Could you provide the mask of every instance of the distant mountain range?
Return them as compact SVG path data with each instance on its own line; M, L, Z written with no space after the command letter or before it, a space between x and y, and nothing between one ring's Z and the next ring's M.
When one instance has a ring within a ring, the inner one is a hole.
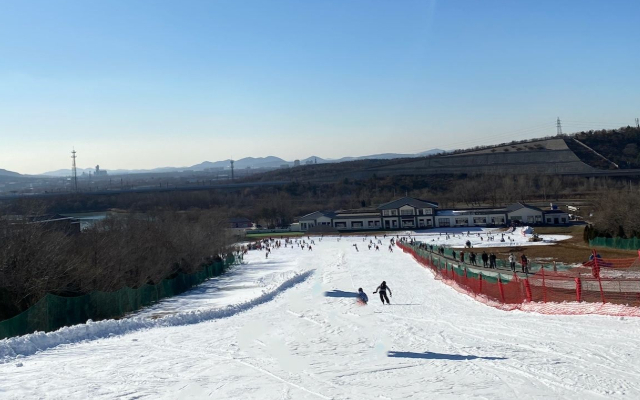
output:
M190 171L204 171L210 169L229 169L230 165L230 159L212 162L207 161L188 167L164 167L145 170L147 169L125 170L126 169L107 170L110 175L145 173L160 173ZM338 159L325 159L313 156L300 160L300 164L304 165L308 162L321 164L322 163L335 163L358 160L371 159L384 159L407 158L423 157L444 152L444 150L436 149L430 150L414 154L387 153L355 157L345 157ZM275 156L257 157L259 158L250 157L239 159L234 162L234 168L239 169L251 168L256 169L265 168L267 169L278 168L285 164L291 166L295 165L293 161L287 161ZM40 175L62 177L71 175L71 169L62 169L54 171L46 172ZM93 168L83 169L79 168L77 171L80 176L83 173L95 172Z
M0 176L7 177L17 177L22 176L18 173L14 172L3 169L0 169Z

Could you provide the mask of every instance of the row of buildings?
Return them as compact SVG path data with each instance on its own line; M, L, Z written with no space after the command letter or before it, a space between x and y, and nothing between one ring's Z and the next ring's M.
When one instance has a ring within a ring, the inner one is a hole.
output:
M546 210L522 203L516 203L503 208L449 209L439 209L438 203L407 197L386 203L374 208L366 208L354 210L324 211L317 211L299 218L299 225L292 226L292 230L308 231L313 230L334 230L419 229L424 229L438 227L473 227L502 226L517 224L524 225L559 225L569 223L569 214L557 209Z

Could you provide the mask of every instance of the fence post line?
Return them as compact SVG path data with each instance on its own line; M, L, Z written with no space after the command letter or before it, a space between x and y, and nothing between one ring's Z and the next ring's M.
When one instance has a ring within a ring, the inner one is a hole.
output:
M556 272L557 272L557 268L556 261L553 261L553 271Z
M502 282L501 276L499 273L498 277L498 281L499 289L501 297L502 303L505 303L505 299L504 290Z
M478 293L482 293L482 284L483 278L482 280L483 276L481 272L479 275L479 286Z
M525 288L526 300L529 302L533 301L532 300L532 293L529 281L529 279L527 278L523 280Z
M606 303L606 302L602 286L600 275L598 277L599 287L601 295L601 299L603 304Z
M581 286L581 281L579 277L577 277L575 278L576 288L576 294L577 302L581 302L581 291L582 293Z
M541 269L542 273L542 277L543 295L543 302L546 303L547 299L546 283L545 278L545 272L544 265L542 265Z

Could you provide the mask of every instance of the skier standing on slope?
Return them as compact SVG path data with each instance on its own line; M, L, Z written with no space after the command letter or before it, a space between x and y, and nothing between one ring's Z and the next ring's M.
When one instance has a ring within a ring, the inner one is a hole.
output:
M514 257L513 253L510 253L509 257L508 258L510 266L511 269L514 274L515 272L516 264L515 259L515 255Z
M384 306L386 300L387 304L390 304L389 299L386 293L388 289L390 295L392 296L392 293L389 287L387 286L386 281L383 281L380 286L379 285L375 292L372 292L375 294L379 292L380 299Z

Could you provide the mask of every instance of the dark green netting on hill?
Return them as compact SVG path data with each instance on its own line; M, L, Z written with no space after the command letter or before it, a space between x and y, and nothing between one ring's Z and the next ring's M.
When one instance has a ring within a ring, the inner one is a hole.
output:
M629 239L619 238L613 238L597 237L588 241L591 247L606 247L625 250L636 250L640 249L640 238L633 238Z
M184 274L180 273L174 278L164 280L155 285L145 285L135 289L126 287L114 292L96 292L76 297L65 297L48 294L34 305L17 316L0 322L0 339L23 335L39 331L49 332L67 326L84 323L90 319L95 321L104 319L117 318L155 303L164 298L171 297L182 293L210 278L221 275L236 261L235 257L230 257L223 261L206 266L202 270L192 274Z

